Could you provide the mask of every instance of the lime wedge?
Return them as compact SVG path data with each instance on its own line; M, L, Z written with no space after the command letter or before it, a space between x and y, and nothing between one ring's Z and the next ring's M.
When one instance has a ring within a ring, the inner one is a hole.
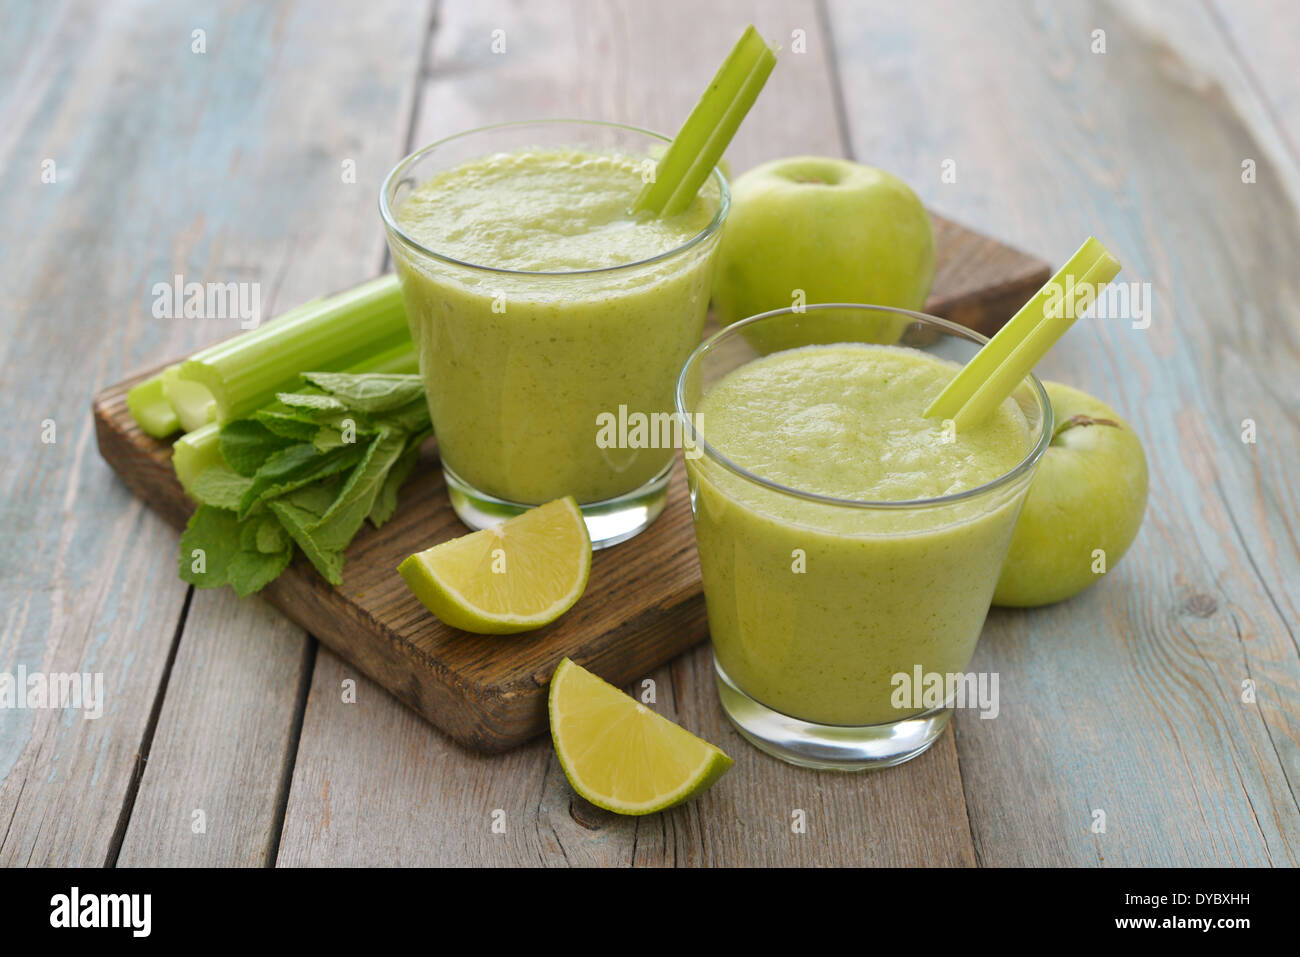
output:
M433 614L452 627L483 634L508 634L539 628L556 620L578 600L587 585L591 560L591 544L584 520L574 498L563 498L532 509L496 526L445 542L406 558L397 569L410 589Z
M566 657L552 676L549 697L550 728L557 757L573 789L593 804L621 814L642 815L664 810L704 792L733 765L733 760L719 749L654 712Z

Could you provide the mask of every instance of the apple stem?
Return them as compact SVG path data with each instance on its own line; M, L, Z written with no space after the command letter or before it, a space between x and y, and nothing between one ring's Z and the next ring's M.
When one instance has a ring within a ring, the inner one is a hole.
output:
M1102 418L1096 418L1083 414L1076 414L1059 425L1054 432L1053 439L1070 428L1096 425L1101 425L1120 428L1120 424L1113 420Z

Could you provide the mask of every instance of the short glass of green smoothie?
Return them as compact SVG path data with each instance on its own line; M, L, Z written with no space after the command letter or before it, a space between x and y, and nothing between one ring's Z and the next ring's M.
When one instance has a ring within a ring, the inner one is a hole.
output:
M379 201L419 360L449 495L459 517L473 529L486 527L536 505L572 494L582 509L595 548L615 544L642 531L663 509L676 441L673 388L679 368L701 339L719 233L730 205L727 183L716 169L687 211L667 218L629 212L667 138L618 124L565 120L499 124L443 139L403 159L387 177Z
M930 402L986 339L944 319L896 309L834 303L765 313L731 325L702 344L682 367L675 400L686 429L686 460L720 701L730 721L757 747L795 765L856 771L899 764L925 751L948 725L954 706L983 706L978 693L998 686L968 672L1022 503L1053 429L1051 407L1041 384L1030 375L987 421L958 432L947 422L923 417ZM898 345L874 345L879 327L903 328Z

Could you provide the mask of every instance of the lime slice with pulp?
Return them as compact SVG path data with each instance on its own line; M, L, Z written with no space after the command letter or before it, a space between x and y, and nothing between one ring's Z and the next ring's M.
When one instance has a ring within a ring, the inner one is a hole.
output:
M563 498L532 509L495 526L442 543L407 557L397 569L410 589L430 611L448 625L475 633L506 634L539 628L556 620L578 600L587 585L591 559L591 544L584 520L573 497Z
M549 695L550 727L557 757L573 789L593 804L621 814L640 815L664 810L706 791L734 762L725 753L648 708L565 657L552 676Z

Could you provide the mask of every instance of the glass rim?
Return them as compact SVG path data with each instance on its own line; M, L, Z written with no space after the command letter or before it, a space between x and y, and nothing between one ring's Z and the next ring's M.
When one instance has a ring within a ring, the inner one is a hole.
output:
M694 421L686 409L685 392L687 375L716 347L749 326L776 316L835 309L866 310L894 313L934 326L982 345L989 341L988 337L966 327L939 317L901 308L849 303L825 303L771 310L745 318L723 328L701 343L686 360L679 374L674 392L676 411L682 423L684 444L702 449L704 454L744 480L778 493L825 505L861 509L919 509L945 506L985 495L1019 478L1033 468L1050 444L1055 426L1053 410L1043 385L1032 372L1025 378L1043 412L1042 424L1037 442L1014 468L978 486L942 496L918 499L874 501L840 498L802 490L762 477L739 465L713 447L695 428Z
M408 234L398 223L389 202L390 185L412 165L437 148L472 135L516 127L574 125L615 129L639 134L670 144L672 139L656 132L635 126L607 121L555 117L530 120L517 120L484 125L443 137L403 157L385 177L379 193L379 203L381 216L389 232L412 250L446 264L497 275L524 277L550 276L565 277L600 275L654 264L688 251L717 233L729 212L730 202L729 182L716 165L710 175L718 182L720 190L718 208L709 224L681 245L648 258L609 266L576 270L545 271L508 269L469 262L432 250Z

